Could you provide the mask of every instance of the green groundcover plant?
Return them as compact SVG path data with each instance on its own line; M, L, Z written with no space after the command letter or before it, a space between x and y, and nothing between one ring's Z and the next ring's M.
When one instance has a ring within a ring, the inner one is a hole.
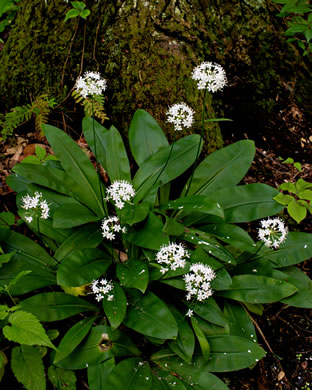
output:
M4 349L0 352L1 378L9 360L15 377L29 390L46 389L46 375L56 389L76 389L76 375L85 370L90 390L114 389L150 390L173 389L186 390L229 389L217 374L255 366L266 354L258 343L252 316L261 315L265 304L275 302L305 308L312 308L312 281L294 265L312 257L312 234L289 232L280 218L270 218L285 208L273 199L279 191L265 184L239 185L253 161L255 150L253 141L243 140L212 153L197 165L197 159L202 146L201 137L195 134L186 136L169 145L165 134L150 114L141 109L135 112L129 130L130 161L120 133L113 125L109 130L91 117L84 117L82 124L84 136L99 163L107 173L109 180L105 185L84 151L64 132L47 124L43 125L43 131L58 160L44 159L40 164L24 163L17 164L7 182L16 193L19 215L38 238L33 240L2 225L0 232L1 299L0 316ZM178 113L178 120L171 122L178 126L193 112L178 104L169 114ZM243 228L248 221L259 232L255 241Z

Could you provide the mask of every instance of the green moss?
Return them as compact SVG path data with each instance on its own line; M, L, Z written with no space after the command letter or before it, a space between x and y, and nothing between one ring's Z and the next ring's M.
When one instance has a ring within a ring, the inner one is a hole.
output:
M208 117L223 116L218 107L224 108L224 116L229 117L244 108L256 122L263 115L269 120L276 115L276 97L287 106L289 99L296 99L305 107L310 107L312 84L308 68L296 51L286 43L276 17L276 9L266 4L258 8L249 2L219 0L215 2L178 0L174 2L138 0L110 1L106 0L86 1L91 14L86 21L74 19L64 23L64 17L70 5L61 0L48 1L47 8L43 0L21 0L21 8L9 38L0 55L1 70L0 75L0 87L3 109L7 110L15 105L28 103L30 99L43 93L55 96L60 100L65 97L74 84L80 70L97 69L108 81L106 108L111 121L126 135L131 117L137 108L144 108L153 115L172 139L172 128L166 121L166 112L169 105L184 101L196 110L196 124L192 130L200 133L200 117L203 97L190 77L193 67L203 61L216 61L225 67L229 80L229 85L224 92L210 97L207 107ZM219 125L215 123L205 128L208 152L223 145ZM64 87L61 86L62 75L71 40L77 27L76 33L64 73ZM77 110L70 96L63 104L63 109L67 111ZM82 50L85 34L85 51L82 59ZM289 94L289 86L293 86L295 93Z

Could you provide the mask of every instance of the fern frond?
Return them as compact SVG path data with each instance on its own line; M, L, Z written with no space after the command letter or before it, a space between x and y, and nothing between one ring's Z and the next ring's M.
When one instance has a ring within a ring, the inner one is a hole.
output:
M104 111L104 104L105 98L101 95L97 95L93 96L93 102L90 98L81 96L79 92L75 90L71 93L76 103L78 103L82 106L83 106L85 113L86 116L94 116L100 120L102 124L108 118Z

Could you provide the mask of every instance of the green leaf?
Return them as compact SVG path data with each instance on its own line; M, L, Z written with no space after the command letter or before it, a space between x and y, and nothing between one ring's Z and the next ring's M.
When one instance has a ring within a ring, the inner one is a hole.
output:
M235 302L229 301L226 300L224 304L224 309L223 314L229 325L230 329L230 334L233 335L243 337L253 342L257 342L257 337L255 329L252 321L246 310L239 304Z
M193 328L201 348L203 358L206 363L209 359L210 353L210 347L209 343L206 338L205 335L200 328L198 324L198 322L192 315L191 320L192 326Z
M75 2L71 2L72 6L77 9L79 10L83 10L86 6L87 5L83 2L79 2L73 1Z
M99 309L94 305L80 298L72 296L59 292L51 292L47 293L43 293L35 295L20 302L20 305L22 309L33 314L41 321L51 322L70 317L81 312L90 311L96 312Z
M278 267L284 267L297 264L308 259L312 256L312 234L307 233L295 232L290 232L287 237L286 241L282 243L278 249L274 251L270 249L266 249L261 256L269 259Z
M66 258L59 266L57 272L57 284L62 286L73 287L79 287L91 282L105 273L112 261L111 256L104 252L96 248L97 249L86 249L74 252L74 253Z
M183 234L184 232L184 225L178 222L173 218L169 218L169 217L165 215L166 221L163 231L170 236L179 236Z
M304 273L294 266L289 267L280 269L285 274L285 280L297 287L298 291L293 295L282 300L284 304L296 307L311 309L312 307L312 282L310 278Z
M48 369L48 377L50 381L53 385L56 390L76 390L76 377L74 372L68 370L64 370L51 365Z
M234 247L242 250L252 252L257 250L254 247L255 243L245 230L244 230L238 226L224 223L219 224L212 224L201 226L200 229L201 231L209 233L221 240L232 245Z
M84 117L82 123L83 133L86 140L94 155L96 154L96 158L100 163L107 172L106 154L107 156L107 134L109 130L104 127L92 117ZM95 134L96 150L95 154L94 139L93 128L94 128Z
M144 220L147 216L149 212L149 205L147 202L143 202L139 204L132 204L126 203L121 211L117 210L117 212L119 215L121 222L121 223L125 223L131 226Z
M9 316L8 321L12 326L5 326L3 329L3 334L8 340L16 342L20 344L31 345L40 345L47 346L51 348L55 348L51 342L45 331L43 327L35 316L30 313L23 311L16 311Z
M152 390L187 390L187 389L182 382L177 376L163 370L159 368L157 370L154 366L153 369L153 383Z
M179 209L184 211L188 211L199 212L205 214L210 214L215 215L223 219L224 217L224 213L219 203L218 202L207 197L203 196L195 195L197 196L192 196L184 198L180 198L176 200L170 201L165 205L161 206L161 209L171 209L175 210Z
M307 189L304 190L297 193L299 194L297 194L300 199L304 199L307 200L312 201L312 191ZM1 215L0 217L1 219Z
M178 335L176 340L169 341L168 345L171 350L177 354L180 358L189 363L191 362L195 346L195 339L194 334L187 321L185 317L173 306L169 308L177 321L178 329Z
M290 192L291 193L296 194L297 191L296 186L295 184L290 182L285 182L287 183L282 183L279 187L279 189Z
M138 292L129 290L129 295L128 300L129 304L127 314L123 323L130 328L145 335L162 339L172 339L176 337L178 333L178 328L175 320L169 309L164 302L151 292L148 292L144 295Z
M57 351L54 357L53 363L55 364L60 361L66 358L76 348L89 332L96 318L97 317L90 317L82 320L73 325L66 333L62 339L57 349Z
M138 358L130 358L120 362L112 371L109 375L105 384L105 388L109 389L124 390L150 390L152 386L152 376L151 369L147 361L142 361Z
M115 180L122 180L131 181L130 167L129 162L124 144L120 134L118 130L113 126L112 126L106 136L107 148L106 155L107 173L112 183Z
M225 217L225 222L232 223L237 223L248 222L274 215L283 210L282 206L273 200L273 197L279 194L277 190L265 184L257 183L218 190L209 197L219 202L224 211Z
M76 9L72 9L70 10L66 13L65 20L64 19L65 23L68 19L76 17L80 15L80 11Z
M191 186L187 195L209 195L221 189L234 186L239 183L246 173L250 166L254 158L255 148L253 141L247 140L243 140L214 152L205 159L195 170Z
M283 281L264 276L250 275L240 275L232 277L232 284L227 291L216 291L216 295L233 299L241 302L258 303L268 303L275 302L292 295L298 290L291 284Z
M66 174L62 169L54 168L49 166L21 163L14 166L13 171L17 173L17 174L33 183L49 188L55 191L69 196L73 196L72 190L77 186L70 176ZM20 186L15 189L20 191L24 190Z
M85 224L91 222L95 222L102 218L100 217L96 217L89 209L84 206L80 204L66 204L59 207L54 211L53 216L53 228L63 228L65 229Z
M226 319L225 319L221 310L218 305L214 299L214 298L210 297L209 299L202 303L198 302L196 302L194 306L192 308L195 313L207 321L219 326L225 327L228 326Z
M15 215L10 212L1 212L0 215L0 228L5 229L9 229L10 227L11 226L15 224Z
M195 160L200 139L199 135L194 134L185 137L175 142L172 151L170 158L165 169L163 170L169 155L172 146L163 147L142 163L133 180L133 184L137 192L134 202L138 203L141 199L145 198L154 185L156 180L163 185L169 182L179 176L191 166ZM159 178L158 177L161 171L162 172Z
M287 205L295 199L293 197L289 195L285 195L281 193L278 193L273 199L277 202L283 205Z
M4 229L0 229L0 244L5 252L16 252L8 263L2 265L0 277L0 286L7 285L21 272L28 270L33 271L28 275L24 276L23 283L17 283L10 292L14 295L20 295L38 288L50 285L55 283L55 276L49 269L49 265L54 267L57 263L53 258L49 256L47 252L32 240L18 233Z
M44 124L42 125L44 133L59 160L61 161L62 166L67 174L74 180L76 184L74 190L79 193L80 199L83 199L83 203L87 202L87 205L98 215L104 215L104 210L102 204L100 187L99 186L99 178L93 166L87 157L78 145L64 132L53 126Z
M148 216L147 220L142 226L136 227L126 235L127 240L134 244L144 248L158 250L161 246L169 243L169 238L167 234L163 232L164 226L162 222L154 213L150 212Z
M91 332L75 350L63 360L58 362L56 365L66 369L81 369L91 365L96 365L115 356L116 357L139 355L140 353L133 342L130 337L118 330L112 331L107 325L101 325L92 328Z
M184 362L180 359L173 355L173 353L164 353L167 351L161 351L160 355L155 354L152 356L152 360L166 371L168 372L177 374L181 380L195 390L206 390L210 389L221 390L229 390L229 388L218 378L215 375L211 374L207 368L207 363L205 363L203 359L198 358L194 358L192 363L188 364Z
M306 217L307 213L307 209L302 205L294 199L293 200L293 201L288 204L287 209L288 212L291 217L298 223L299 223Z
M46 390L46 385L44 367L40 354L39 350L34 347L23 345L21 346L17 346L12 349L11 366L13 372L17 380L28 390Z
M105 383L107 379L108 375L109 375L115 366L115 358L111 358L97 365L88 367L88 381L89 389L92 390L101 390L105 388Z
M85 9L80 12L80 18L81 16L84 20L85 19L90 15L91 11L89 9Z
M96 225L86 225L77 230L65 240L55 253L54 256L60 263L77 251L87 248L96 248L103 239L101 233Z
M103 297L102 303L104 311L110 323L112 330L117 329L124 319L126 314L127 308L127 299L123 289L118 284L114 282L114 288L112 292L114 298L112 300L108 300L106 296Z
M226 250L211 234L207 233L194 229L188 229L188 233L184 233L183 239L191 243L202 247L205 251L223 261L234 265L236 263L234 258L231 253Z
M129 142L131 151L134 158L138 165L139 166L151 156L157 152L161 149L169 145L166 137L162 130L158 124L155 120L149 113L142 109L138 109L135 113L130 124L129 133Z
M13 252L1 255L0 256L0 269L2 265L9 262L16 252L15 251Z
M44 160L46 156L46 152L45 148L43 148L38 145L36 145L35 148L35 153L37 157L41 160Z
M213 336L208 338L211 348L211 358L205 368L210 371L215 372L223 372L234 371L249 367L265 356L265 351L255 343L239 336L225 335L218 336Z
M116 273L120 281L120 285L129 288L135 288L139 290L144 293L148 285L149 276L148 268L144 261L139 260L131 259L123 263L117 264Z

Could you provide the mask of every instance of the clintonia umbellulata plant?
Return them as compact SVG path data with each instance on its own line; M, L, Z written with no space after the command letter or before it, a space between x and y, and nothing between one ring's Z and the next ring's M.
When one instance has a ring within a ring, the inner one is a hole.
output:
M15 342L11 358L13 372L27 389L45 389L44 363L48 368L48 379L71 377L67 380L72 384L75 370L87 370L89 390L105 389L196 389L205 390L210 388L221 390L228 388L216 374L251 367L264 356L265 352L258 344L252 316L262 313L264 304L275 302L306 308L312 308L311 292L312 281L294 265L312 256L312 235L307 233L286 232L282 221L269 218L283 210L283 206L272 199L279 191L265 184L239 185L253 161L255 150L252 140L243 140L212 153L196 166L191 183L186 172L196 160L200 136L195 134L179 139L171 148L164 133L152 116L143 110L136 110L129 128L130 151L137 166L132 170L122 138L114 125L109 130L90 117L84 118L82 126L85 138L111 181L104 185L87 156L73 140L61 130L45 124L43 130L58 160L39 164L18 163L7 182L17 195L20 216L44 245L9 229L0 229L0 244L4 252L13 254L2 265L0 286L5 289L16 274L24 273L19 281L10 287L10 297L4 294L4 318L1 324L8 344ZM27 313L36 324L43 323L47 331L57 328L61 335L54 342L57 350L42 336L44 340L27 338L16 317L23 317L20 313ZM49 217L45 219L34 213L30 222L28 210L22 207L27 196L36 197L37 192L49 207ZM245 222L252 222L255 229L259 227L259 241L255 241L243 228ZM36 345L53 348L42 358ZM25 374L25 359L31 370L31 381ZM268 221L259 226L260 219ZM20 336L14 334L18 327ZM187 197L185 187L189 183Z

